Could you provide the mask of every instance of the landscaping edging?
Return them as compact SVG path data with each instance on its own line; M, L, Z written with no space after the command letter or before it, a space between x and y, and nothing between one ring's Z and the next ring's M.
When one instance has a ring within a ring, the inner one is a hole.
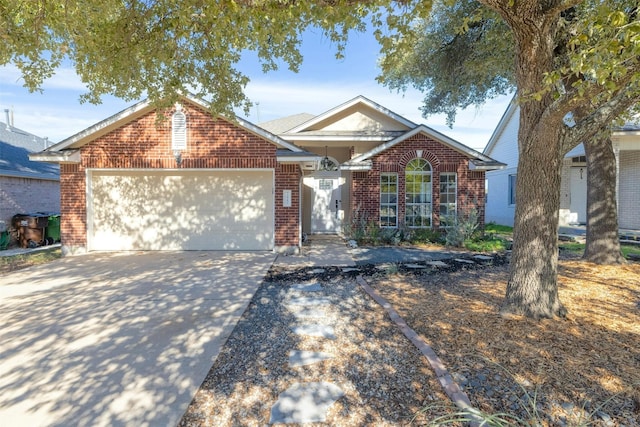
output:
M470 415L473 420L473 413L478 412L472 405L467 395L454 380L450 374L442 361L428 343L410 327L388 301L371 288L360 274L356 280L363 290L375 301L386 310L390 318L399 328L402 332L424 356L434 371L445 392L456 406ZM479 425L480 419L476 422L471 422L472 426Z

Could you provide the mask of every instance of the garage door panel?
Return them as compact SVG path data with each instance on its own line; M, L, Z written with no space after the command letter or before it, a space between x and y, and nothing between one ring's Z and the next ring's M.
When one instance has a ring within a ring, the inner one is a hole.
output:
M269 171L208 171L204 172L190 172L181 174L138 172L125 175L116 172L108 173L94 173L92 179L92 237L90 245L93 250L196 250L218 249L225 250L269 250L273 248L273 173Z

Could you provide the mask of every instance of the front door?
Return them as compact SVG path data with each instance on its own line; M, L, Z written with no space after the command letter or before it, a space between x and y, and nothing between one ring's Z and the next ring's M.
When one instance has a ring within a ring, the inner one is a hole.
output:
M341 187L342 181L339 172L330 173L325 172L313 178L313 194L311 212L311 233L329 233L333 234L341 232L340 231L344 214L341 197Z

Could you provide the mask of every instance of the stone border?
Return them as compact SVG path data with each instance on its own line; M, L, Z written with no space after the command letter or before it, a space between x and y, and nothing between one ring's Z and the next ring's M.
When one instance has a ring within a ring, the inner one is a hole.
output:
M445 392L456 406L470 415L471 419L476 419L469 424L472 426L479 426L482 420L473 415L479 411L473 407L467 395L454 380L441 360L427 342L411 328L407 324L404 320L388 301L381 296L372 288L368 284L360 274L356 279L357 282L366 293L386 310L391 319L400 329L407 338L411 341L427 360L434 371Z

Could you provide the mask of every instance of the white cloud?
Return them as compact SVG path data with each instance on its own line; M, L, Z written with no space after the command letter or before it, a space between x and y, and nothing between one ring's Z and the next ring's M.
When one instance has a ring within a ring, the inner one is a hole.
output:
M86 87L72 67L62 67L57 69L54 75L50 78L43 81L42 90L68 90L78 92L82 92L86 91ZM15 65L11 64L0 67L0 85L23 87L24 83L20 70Z

